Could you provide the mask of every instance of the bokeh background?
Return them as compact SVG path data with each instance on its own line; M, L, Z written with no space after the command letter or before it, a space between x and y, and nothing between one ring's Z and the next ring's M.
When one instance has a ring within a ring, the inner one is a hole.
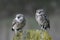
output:
M23 29L23 30L34 29L39 29L39 27L34 17L35 17L35 10L42 8L46 10L48 16L50 21L50 27L51 27L49 31L49 33L52 37L53 40L60 40L60 0L0 0L0 40L12 40L14 33L11 29L12 28L11 24L13 19L17 13L21 13L25 15L26 19L26 24L24 28Z

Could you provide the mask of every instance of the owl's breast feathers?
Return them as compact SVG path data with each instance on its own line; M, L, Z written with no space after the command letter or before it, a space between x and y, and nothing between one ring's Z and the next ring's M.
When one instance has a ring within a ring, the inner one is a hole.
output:
M24 27L26 22L25 19L20 23L19 22L17 27L22 28Z

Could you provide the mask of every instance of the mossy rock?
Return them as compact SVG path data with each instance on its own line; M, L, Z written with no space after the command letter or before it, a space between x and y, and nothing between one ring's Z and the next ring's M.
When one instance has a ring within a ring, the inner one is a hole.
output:
M26 30L26 35L24 39L23 34L24 33L18 33L18 35L14 36L13 40L24 40L22 39L27 40L52 40L51 36L49 34L46 30L28 30L27 32Z

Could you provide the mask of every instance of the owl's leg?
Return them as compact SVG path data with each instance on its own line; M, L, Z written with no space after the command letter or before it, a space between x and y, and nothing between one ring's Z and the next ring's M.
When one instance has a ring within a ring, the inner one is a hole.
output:
M18 28L17 31L22 32L23 32L22 28Z
M15 28L15 34L17 34L17 30Z
M19 32L23 32L22 28L21 30L20 28Z
M43 25L41 25L41 29L44 29Z

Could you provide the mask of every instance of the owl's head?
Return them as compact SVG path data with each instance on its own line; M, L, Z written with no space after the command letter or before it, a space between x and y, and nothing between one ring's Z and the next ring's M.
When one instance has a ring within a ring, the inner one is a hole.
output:
M16 18L17 22L22 22L24 17L24 15L22 14L17 14L15 20Z
M44 9L38 9L37 11L36 9L36 14L37 16L45 14Z

